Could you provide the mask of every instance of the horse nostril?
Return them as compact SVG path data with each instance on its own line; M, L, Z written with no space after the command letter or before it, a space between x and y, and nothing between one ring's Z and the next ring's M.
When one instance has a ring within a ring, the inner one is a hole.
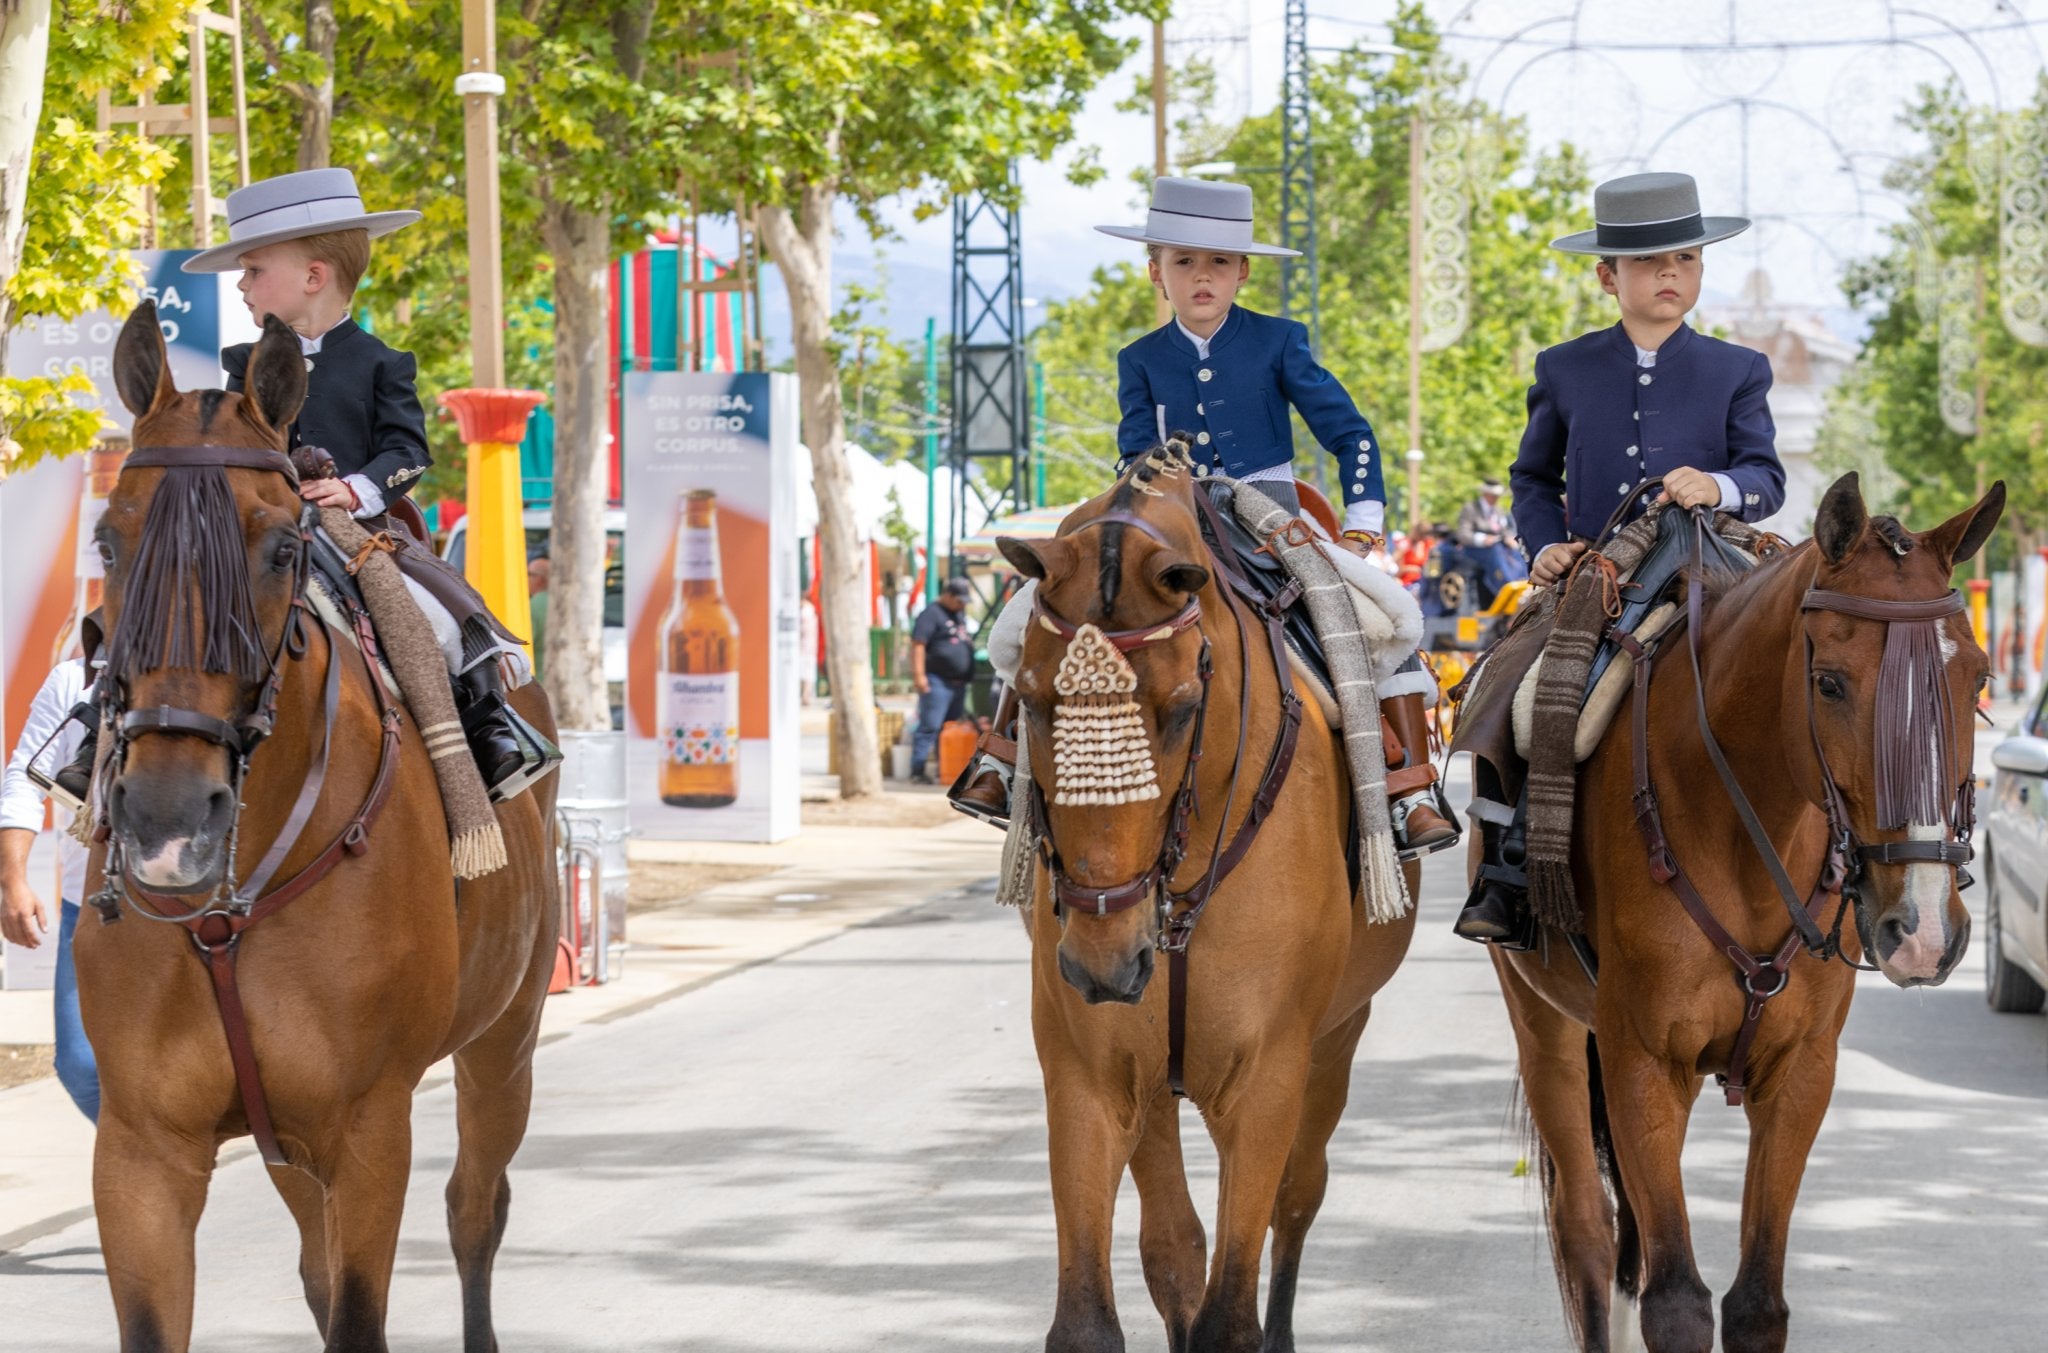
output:
M208 797L207 806L209 824L221 825L231 816L234 806L234 795L227 787L220 787L211 792Z
M1877 945L1881 953L1888 955L1892 953L1903 944L1910 933L1903 919L1897 916L1889 916L1880 921L1877 927Z

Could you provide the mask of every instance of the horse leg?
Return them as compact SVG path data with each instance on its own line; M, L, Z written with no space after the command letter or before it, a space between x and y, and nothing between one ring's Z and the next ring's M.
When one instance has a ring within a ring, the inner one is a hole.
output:
M271 1181L291 1212L299 1228L301 1241L299 1271L306 1300L324 1340L330 1312L331 1298L330 1270L326 1244L325 1190L317 1179L295 1166L267 1167Z
M183 1353L190 1345L195 1281L195 1230L204 1207L214 1163L215 1143L209 1138L198 1139L166 1128L153 1133L137 1129L117 1110L103 1113L98 1126L93 1168L94 1198L103 1255L119 1325L121 1353Z
M1181 1144L1179 1103L1164 1088L1151 1106L1129 1167L1141 1197L1140 1248L1148 1288L1167 1329L1169 1353L1185 1353L1190 1328L1203 1296L1207 1238L1187 1188Z
M1741 1219L1741 1260L1738 1273L1721 1306L1725 1353L1782 1353L1787 1346L1789 1311L1783 1292L1783 1274L1790 1220L1810 1150L1831 1098L1835 1069L1832 1054L1792 1058L1776 1069L1763 1095L1752 1095L1746 1103L1751 1135Z
M1115 1090L1090 1084L1055 1084L1047 1077L1048 1149L1058 1239L1059 1273L1055 1318L1046 1338L1046 1353L1123 1353L1125 1342L1116 1312L1110 1268L1110 1245L1117 1191L1126 1165L1131 1163L1140 1132L1134 1107L1123 1118L1113 1109ZM1084 1071L1069 1051L1066 1055L1071 1072Z
M546 986L535 982L532 999L519 1001L490 1029L455 1054L459 1150L446 1193L449 1234L462 1285L465 1353L497 1353L490 1300L494 1262L506 1225L511 1194L506 1168L522 1142L528 1121L532 1086L532 1057L538 1025L532 1006Z
M1528 986L1511 959L1497 951L1493 957L1517 1041L1522 1090L1535 1131L1552 1254L1567 1322L1578 1345L1587 1353L1609 1353L1612 1327L1633 1319L1633 1310L1614 1310L1617 1269L1615 1222L1598 1153L1588 1029L1556 1009ZM1635 1273L1620 1275L1625 1290L1633 1293Z
M325 1326L327 1353L388 1353L384 1330L390 1282L411 1159L411 1093L405 1086L375 1088L355 1104L326 1188L326 1247L329 1260L329 1316Z
M1274 1214L1282 1178L1301 1123L1307 1067L1306 1048L1299 1057L1280 1052L1253 1053L1208 1115L1220 1162L1217 1238L1205 1300L1194 1325L1189 1347L1195 1353L1259 1353L1263 1342L1258 1312L1258 1278L1266 1234Z
M1327 1146L1347 1104L1352 1060L1370 1014L1369 1002L1318 1041L1313 1048L1302 1116L1280 1185L1272 1216L1272 1259L1263 1347L1264 1353L1294 1353L1293 1317L1300 1262L1306 1236L1324 1199L1328 1173Z
M1625 1191L1640 1225L1645 1280L1640 1301L1642 1335L1650 1353L1712 1353L1715 1326L1710 1293L1699 1275L1692 1249L1680 1158L1699 1079L1689 1066L1677 1066L1644 1050L1622 1030L1599 1042L1598 1053L1612 1127L1613 1149Z

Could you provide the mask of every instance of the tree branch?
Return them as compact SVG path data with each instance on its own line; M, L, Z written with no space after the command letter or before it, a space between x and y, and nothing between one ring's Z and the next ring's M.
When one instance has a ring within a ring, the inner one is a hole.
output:
M281 71L284 64L283 53L257 9L252 5L243 9L243 15L271 67ZM317 97L315 91L301 82L283 79L280 83L289 94L303 102L310 102Z

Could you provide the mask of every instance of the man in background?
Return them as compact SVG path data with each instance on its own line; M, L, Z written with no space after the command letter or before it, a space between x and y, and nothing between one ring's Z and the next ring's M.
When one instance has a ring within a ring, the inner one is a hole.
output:
M928 786L935 782L929 763L944 723L964 717L967 686L974 669L974 647L965 612L973 588L965 579L955 578L946 583L939 597L916 618L911 635L912 680L919 696L911 760L911 782Z

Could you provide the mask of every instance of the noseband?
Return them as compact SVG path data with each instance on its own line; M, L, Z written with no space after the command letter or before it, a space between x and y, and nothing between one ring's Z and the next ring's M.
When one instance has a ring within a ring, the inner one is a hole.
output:
M1042 790L1034 774L1028 797L1042 864L1047 870L1056 917L1071 911L1107 917L1152 898L1156 903L1159 925L1155 945L1169 960L1168 1083L1175 1097L1185 1097L1184 1075L1188 946L1198 921L1219 886L1250 850L1280 793L1295 756L1304 705L1295 687L1282 628L1284 613L1300 595L1300 585L1292 581L1270 600L1260 595L1227 554L1204 539L1203 545L1238 628L1241 666L1238 738L1230 782L1203 877L1187 890L1175 892L1170 883L1187 856L1213 671L1211 640L1204 634L1196 668L1202 688L1182 777L1173 798L1162 843L1152 865L1135 878L1107 889L1077 884L1066 875L1053 839ZM1235 835L1225 845L1224 834L1237 795L1251 718L1251 613L1263 620L1282 698L1282 718L1253 799ZM1123 653L1165 641L1197 625L1202 615L1198 596L1173 618L1159 625L1104 633L1104 638ZM1074 533L1103 524L1132 526L1162 546L1173 546L1155 526L1132 513L1112 510L1075 527ZM1061 638L1071 640L1080 629L1051 612L1040 593L1034 597L1034 621ZM1193 500L1218 541L1229 539L1207 493L1195 489Z

